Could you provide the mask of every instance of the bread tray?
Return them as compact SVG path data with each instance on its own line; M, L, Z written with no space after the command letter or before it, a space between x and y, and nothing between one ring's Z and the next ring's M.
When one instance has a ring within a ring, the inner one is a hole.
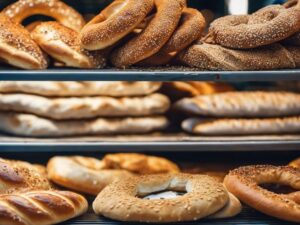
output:
M300 135L281 135L259 136L250 136L234 137L230 136L220 137L190 136L182 133L176 134L163 134L158 133L150 135L132 135L110 136L77 137L63 138L25 138L0 135L0 149L1 153L8 152L66 152L74 153L89 152L133 152L179 152L183 151L200 152L208 152L212 151L221 152L228 152L235 151L239 152L246 151L299 151L300 147Z
M278 220L264 215L248 207L244 207L242 212L236 217L230 219L212 220L204 220L192 222L172 223L168 223L171 225L292 225L296 223L291 223L283 221ZM143 223L133 223L119 222L106 219L102 217L99 217L92 212L91 208L88 213L83 216L73 220L67 222L62 224L63 225L120 225L140 225Z
M300 69L290 70L266 71L199 71L189 68L175 67L169 68L167 67L151 69L146 69L136 68L124 70L111 69L93 70L62 69L51 69L39 71L34 71L18 70L7 68L0 68L0 80L8 80L12 81L14 80L23 81L27 80L38 81L46 80L65 81L211 81L234 82L259 81L300 80Z

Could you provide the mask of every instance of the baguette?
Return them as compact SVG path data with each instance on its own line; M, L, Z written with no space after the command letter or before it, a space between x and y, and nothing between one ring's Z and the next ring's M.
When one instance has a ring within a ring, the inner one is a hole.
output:
M252 92L230 92L205 96L199 96L192 98L186 98L177 102L175 105L176 108L187 113L203 116L216 117L224 118L225 117L232 117L236 118L249 117L249 118L266 117L296 116L300 114L300 94L285 92L269 92L256 91Z

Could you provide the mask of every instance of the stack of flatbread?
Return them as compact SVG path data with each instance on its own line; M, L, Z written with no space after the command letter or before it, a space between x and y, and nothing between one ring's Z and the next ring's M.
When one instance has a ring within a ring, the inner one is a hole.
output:
M240 135L263 134L271 134L300 133L300 94L289 92L267 92L255 91L253 92L231 92L209 95L205 95L182 99L175 103L175 108L193 116L187 119L182 122L182 128L186 131L190 133L202 135Z
M4 81L0 83L0 130L7 133L24 136L47 137L54 137L80 135L138 134L161 130L167 127L168 121L164 114L169 109L170 103L169 99L164 95L155 93L161 86L161 82L24 82L18 82Z

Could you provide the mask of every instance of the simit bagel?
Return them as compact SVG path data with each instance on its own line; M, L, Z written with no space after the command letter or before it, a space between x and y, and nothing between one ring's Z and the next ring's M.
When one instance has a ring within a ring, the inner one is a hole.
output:
M159 52L149 58L146 59L138 64L145 65L152 65L150 66L164 65L170 62L170 61L176 54L184 49L196 40L200 38L206 26L205 19L199 11L195 9L189 8L184 8L181 18L180 23L178 27L174 32L174 33L168 41Z
M0 16L0 59L9 64L20 68L27 69L46 69L48 65L47 59L36 43L31 39L30 34L24 27L11 21L8 17L1 13Z
M56 19L59 23L76 31L80 31L85 23L84 19L79 13L69 6L62 2L58 0L20 0L5 8L2 12L12 19L18 23L22 23L22 21L28 17L38 14L49 16Z
M205 42L215 44L219 44L225 47L240 49L245 49L254 48L271 44L285 39L294 34L300 30L300 7L294 7L286 9L284 6L278 5L272 5L261 9L252 15L232 15L223 17L216 20L211 24L208 35L204 39Z
M289 185L294 189L300 191L300 170L290 167L279 167L266 165L268 166L248 166L239 168L232 171L225 177L224 183L227 189L242 201L254 208L268 215L284 220L300 223L300 208L299 204L287 196L278 194L263 188L258 185L267 184L278 184Z
M105 188L97 197L93 204L93 208L96 213L107 217L113 219L124 221L153 222L166 222L187 221L196 220L213 214L225 206L229 199L228 193L221 183L218 183L214 178L204 175L172 174L165 174L161 175L150 175L138 177L131 177L114 182ZM158 199L152 200L137 198L146 196L152 193L166 190L177 191L186 191L186 194L172 199Z
M278 69L295 68L296 64L292 54L286 48L279 44L275 44L254 49L248 50L241 50L230 49L217 45L210 44L204 43L198 43L200 44L195 44L178 54L177 59L179 62L189 66L198 68L202 70L218 70L231 71L254 70L269 70Z
M77 38L78 34L77 32L60 24L56 22L44 22L39 25L33 30L31 35L35 42L47 53L55 59L59 61L64 63L66 66L80 68L102 68L105 66L106 62L104 55L98 51L92 52L88 52L81 49L79 39Z
M136 26L141 23L148 13L152 10L153 6L153 0L116 0L106 8L98 15L94 18L85 26L81 32L81 40L83 48L90 50L100 50L113 45L132 31L133 31Z
M155 0L155 3L157 10L156 14L143 31L135 36L135 37L122 46L113 51L111 57L111 61L114 66L122 68L135 64L153 55L159 51L167 42L174 32L177 26L181 16L182 11L186 4L185 0Z

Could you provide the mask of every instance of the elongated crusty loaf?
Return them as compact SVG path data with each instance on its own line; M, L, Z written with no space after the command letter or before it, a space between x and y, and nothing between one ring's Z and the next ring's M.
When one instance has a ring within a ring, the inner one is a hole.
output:
M217 45L208 44L204 43L200 43L191 46L178 55L177 59L182 63L189 66L198 68L204 70L223 70L227 71L248 70L270 70L274 69L295 68L296 66L295 62L290 52L280 44L272 44L274 45L248 50L240 50L230 49Z
M274 117L289 116L300 115L300 94L285 92L265 92L255 91L253 92L230 92L205 96L199 96L192 98L188 98L178 101L175 107L185 112L204 116L219 117Z
M111 96L115 97L136 96L147 95L152 93L158 90L161 86L161 82L132 82L116 81L112 82L110 81L92 82L84 81L80 82L74 81L65 82L47 81L32 82L30 81L0 81L0 93L24 93L35 94L45 96L59 96L63 97L70 96L74 97L77 96Z
M44 174L41 173L39 169L38 169L33 165L26 162L20 161L5 160L0 158L0 194L9 194L22 191L22 192L30 190L47 190L51 189L51 185ZM1 222L1 215L0 220Z
M125 97L121 98L105 97L62 98L50 98L26 94L0 94L0 110L4 111L8 111L30 113L49 118L56 119L80 119L84 118L107 117L136 116L142 116L162 114L167 111L170 105L169 99L165 96L160 94L152 94L148 96L140 97L133 97L129 98Z
M107 119L101 118L89 120L69 121L58 121L42 118L34 115L13 113L0 113L0 130L12 134L24 136L47 137L73 136L76 135L95 135L100 134L104 135L121 134L135 134L146 133L166 128L168 124L167 118L163 116L136 118L127 118Z
M90 194L96 195L106 186L115 180L128 177L132 175L131 173L125 170L117 169L104 169L102 161L98 160L94 158L75 156L71 157L61 157L57 156L50 159L47 166L48 177L54 182L64 187L70 188L70 189Z
M88 205L86 199L82 196L72 192L62 191L50 191L34 191L23 193L9 194L0 196L0 225L47 225L59 223L77 216L82 214L87 211Z
M182 124L182 128L189 133L205 135L245 135L268 134L283 134L300 133L300 116L296 117L276 118L254 119L206 119L192 118L185 120Z

